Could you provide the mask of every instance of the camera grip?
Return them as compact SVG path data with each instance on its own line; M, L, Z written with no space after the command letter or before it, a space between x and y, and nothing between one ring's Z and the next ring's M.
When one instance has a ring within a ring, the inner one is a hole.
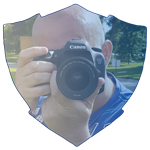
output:
M37 57L34 58L33 61L49 61L51 59L52 55L52 53L53 51L50 52L49 50L48 53L45 55Z
M35 61L45 61L50 62L56 65L58 69L60 63L61 55L61 51L57 50L49 50L47 54L42 56L36 57L32 60Z

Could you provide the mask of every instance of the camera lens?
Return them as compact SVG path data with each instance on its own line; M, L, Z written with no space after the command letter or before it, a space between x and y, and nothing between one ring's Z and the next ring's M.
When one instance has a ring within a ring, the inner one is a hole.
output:
M67 85L71 90L80 91L84 89L88 86L89 82L89 75L88 73L84 68L79 66L76 66L74 67L69 70L68 71L66 74L65 81Z
M93 64L92 63L92 62L87 59L83 57L72 57L63 62L58 69L56 79L57 85L60 91L67 97L71 99L78 100L82 100L90 96L95 90L97 86L98 82L98 75L97 70Z

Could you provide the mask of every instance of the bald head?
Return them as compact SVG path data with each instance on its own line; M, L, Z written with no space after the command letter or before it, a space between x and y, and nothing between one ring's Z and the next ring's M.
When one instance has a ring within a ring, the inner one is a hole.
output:
M42 18L39 16L36 20L33 26L32 35L33 46L45 46L49 49L59 49L64 47L67 41L71 40L72 39L83 39L89 42L90 46L93 47L97 47L101 48L104 42L104 34L99 17L97 15L90 12L77 5L74 5L70 7L55 13Z
M45 16L53 13L68 7L73 6L71 5L67 5L63 4L65 5L52 5L46 9L41 13L41 16ZM97 13L88 5L79 5L86 9L92 12Z

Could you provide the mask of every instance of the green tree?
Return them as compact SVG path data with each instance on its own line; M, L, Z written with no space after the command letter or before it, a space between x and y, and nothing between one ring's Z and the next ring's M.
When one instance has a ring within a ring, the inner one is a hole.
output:
M139 55L142 51L144 48L144 44L146 47L146 39L143 31L147 30L146 29L146 27L134 25L123 22L122 21L121 31L122 33L119 39L118 44L118 49L114 52L119 53L120 60L121 59L123 59L128 61L128 64L131 59L135 60L139 60Z
M30 19L26 21L18 24L8 24L4 26L4 35L5 45L7 48L7 52L11 52L14 51L15 53L19 53L20 51L20 36L31 36L32 31L31 33L32 28L31 26L33 25L34 19ZM10 12L11 17L15 18L11 21L11 23L15 23L18 22L23 21L34 16L35 15L40 13L44 10L51 5L17 5L17 6L14 10ZM14 35L16 36L13 36Z
M110 39L112 41L113 45L113 52L117 54L118 54L116 58L120 59L124 61L128 61L128 63L131 59L138 60L140 59L139 54L141 53L145 54L146 46L146 27L142 26L133 25L120 20L113 16L109 16L106 20L107 25L111 27L111 29L110 31L106 33L106 38Z

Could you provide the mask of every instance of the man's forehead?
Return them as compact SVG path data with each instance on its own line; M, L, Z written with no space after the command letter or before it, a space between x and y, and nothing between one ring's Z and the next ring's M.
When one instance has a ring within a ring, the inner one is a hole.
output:
M75 38L80 38L87 40L90 44L92 38L95 39L95 34L98 38L97 34L101 34L99 28L100 30L101 26L100 20L98 16L90 12L89 12L81 7L77 6L73 6L66 9L47 16L45 17L38 17L38 18L35 22L33 28L33 45L40 46L47 46L48 48L52 47L52 49L58 48L62 48L66 43L67 41L72 39ZM53 46L55 45L56 42L58 46ZM97 29L98 25L99 27L98 31ZM62 44L59 45L58 42Z

